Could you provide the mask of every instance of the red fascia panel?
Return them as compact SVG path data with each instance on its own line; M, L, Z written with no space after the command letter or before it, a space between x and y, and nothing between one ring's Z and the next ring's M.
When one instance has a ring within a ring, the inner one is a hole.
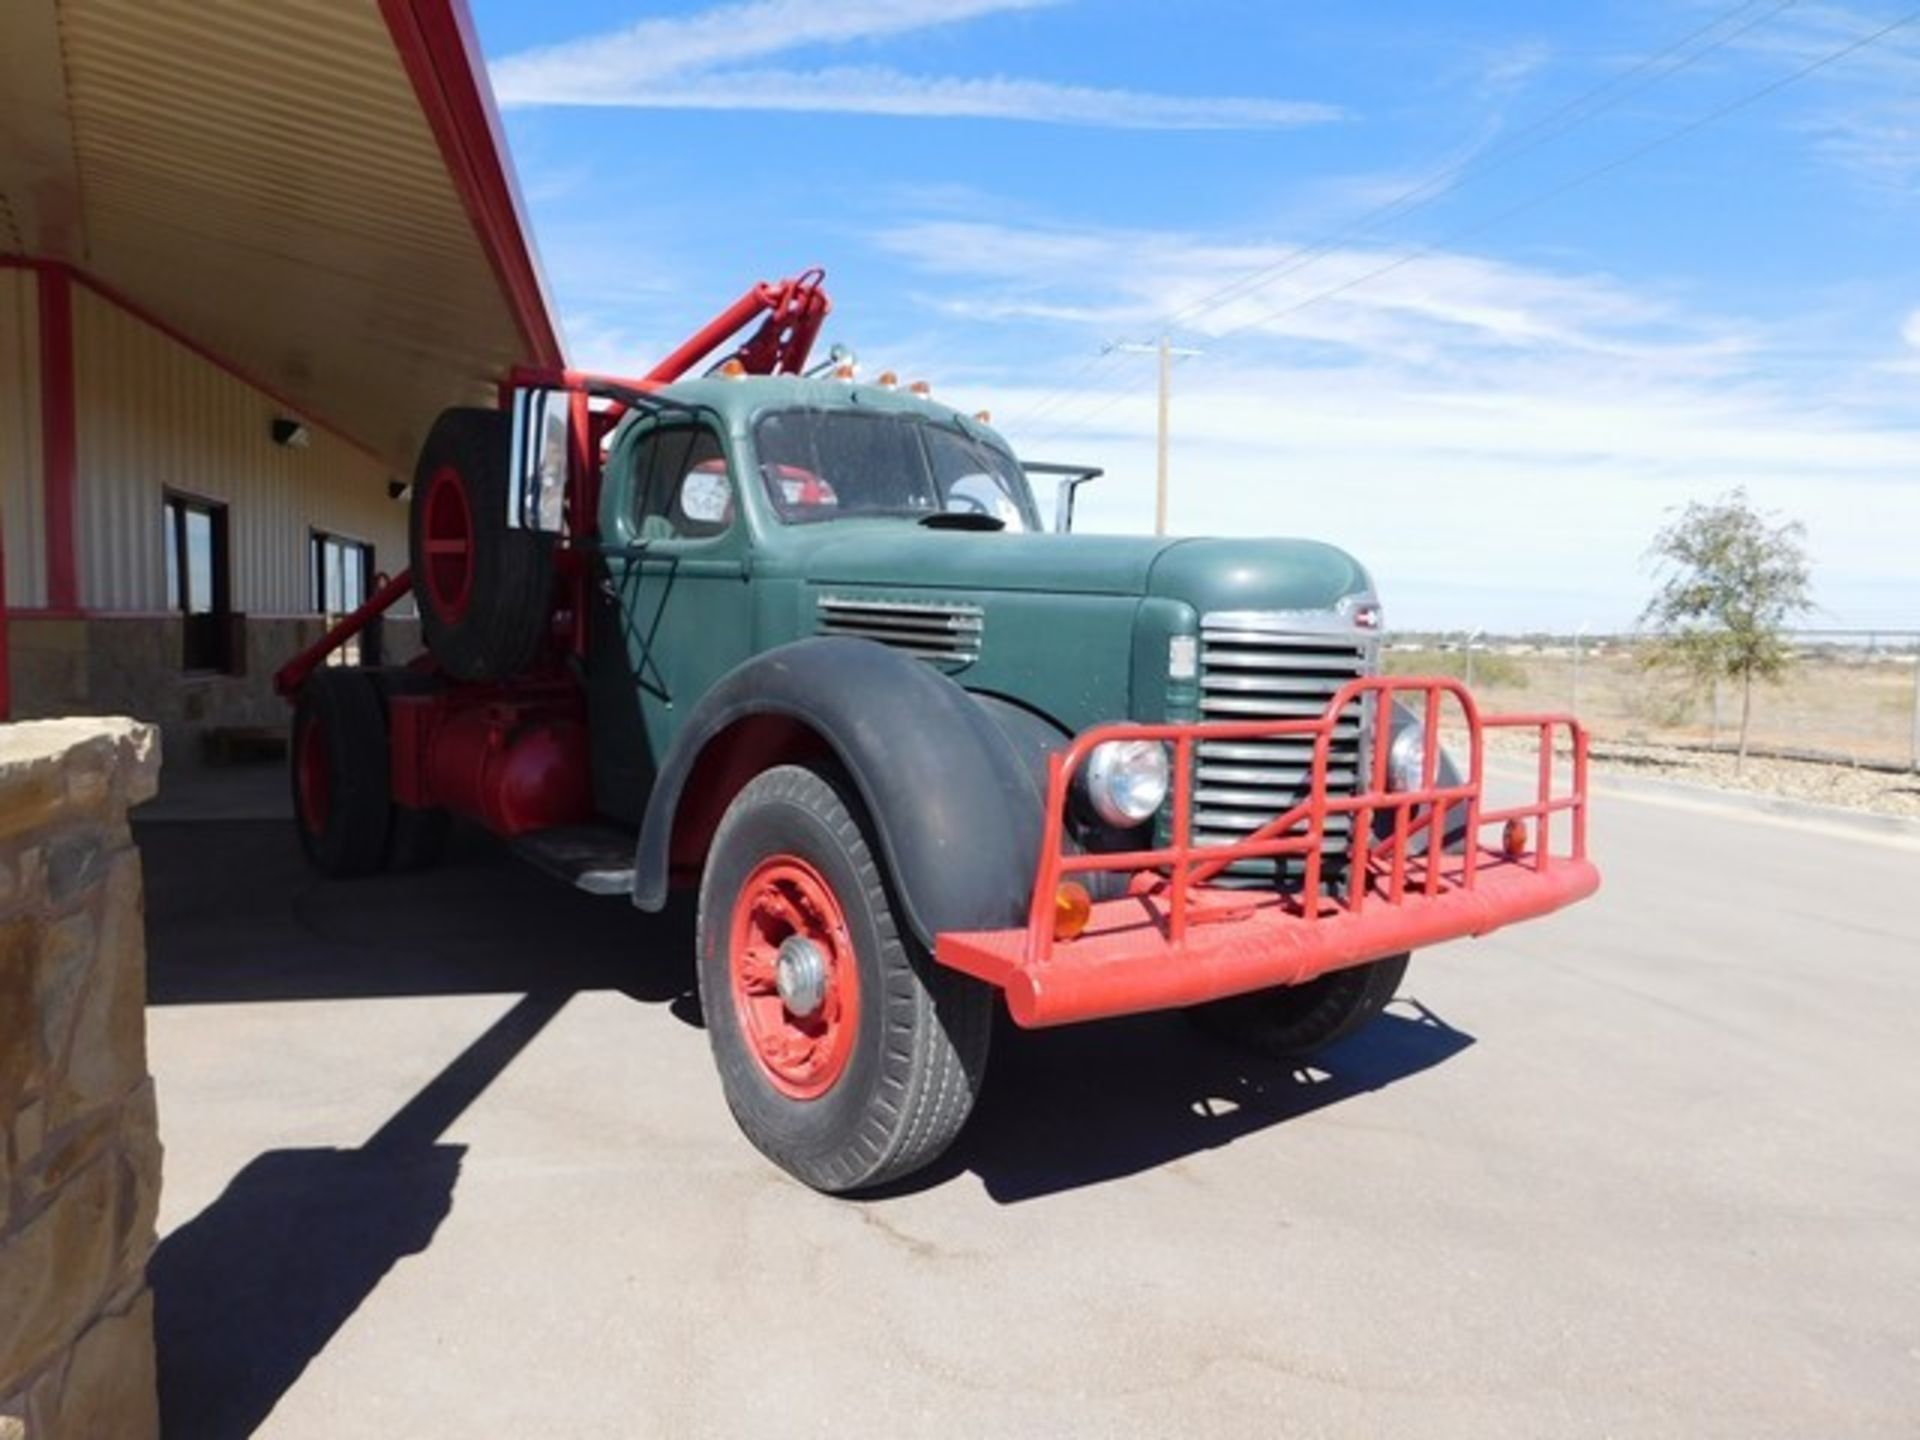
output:
M78 599L74 494L77 466L71 276L65 269L42 267L37 272L38 302L44 531L48 605L54 609L74 607Z
M535 251L481 53L464 0L381 0L381 11L454 183L509 304L528 350L527 362L552 368L564 365L563 350L553 318L554 313Z

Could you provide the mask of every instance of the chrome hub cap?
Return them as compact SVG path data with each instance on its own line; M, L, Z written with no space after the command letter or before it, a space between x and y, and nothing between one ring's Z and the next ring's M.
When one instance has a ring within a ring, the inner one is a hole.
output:
M775 984L783 1005L794 1016L804 1018L818 1013L825 1003L828 974L828 960L822 948L813 940L797 934L788 937L778 948L775 963Z

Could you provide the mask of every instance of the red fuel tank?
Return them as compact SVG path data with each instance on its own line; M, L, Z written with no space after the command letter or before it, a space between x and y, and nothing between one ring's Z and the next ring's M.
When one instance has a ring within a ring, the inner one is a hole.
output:
M593 814L588 729L571 705L532 701L492 699L463 703L459 697L440 694L429 698L404 719L396 712L395 795L404 802L447 809L477 820L504 837L588 820Z

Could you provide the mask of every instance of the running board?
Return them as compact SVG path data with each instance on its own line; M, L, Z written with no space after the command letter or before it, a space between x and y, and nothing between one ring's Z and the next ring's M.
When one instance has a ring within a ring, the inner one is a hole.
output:
M538 868L580 890L597 895L631 895L634 878L636 834L611 825L559 826L522 835L508 842L515 853Z

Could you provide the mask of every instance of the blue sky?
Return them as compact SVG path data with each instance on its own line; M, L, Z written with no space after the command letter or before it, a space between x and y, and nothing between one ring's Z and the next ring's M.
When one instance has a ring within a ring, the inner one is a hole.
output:
M836 306L826 334L960 406L987 409L1027 458L1100 462L1110 474L1084 494L1083 528L1139 532L1152 525L1153 361L1101 349L1159 333L1204 352L1175 370L1172 524L1179 533L1310 534L1347 546L1371 565L1397 627L1628 628L1650 587L1643 551L1671 508L1743 483L1762 504L1807 523L1823 626L1920 626L1920 18L1846 55L1838 52L1910 13L1897 6L1612 0L1577 6L1219 0L1178 6L1129 0L767 0L707 7L601 0L562 7L475 0L474 10L546 268L577 363L633 373L752 281L824 264Z

